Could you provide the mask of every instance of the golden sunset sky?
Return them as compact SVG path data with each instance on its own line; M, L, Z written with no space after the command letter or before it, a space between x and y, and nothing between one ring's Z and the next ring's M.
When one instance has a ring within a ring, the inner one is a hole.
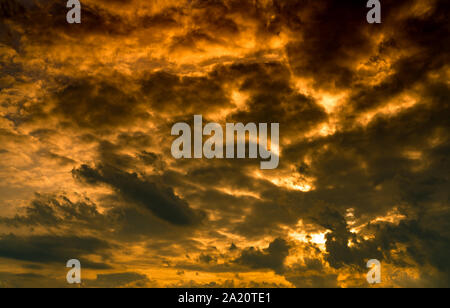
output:
M82 24L66 23L66 0L0 0L0 287L68 287L66 262L72 258L81 260L83 287L368 287L366 261L377 258L382 264L382 287L450 287L449 129L450 121L448 0L382 0L382 24L368 24L365 0L82 0ZM192 123L194 115L202 115L205 123L280 123L280 164L277 170L260 170L260 159L173 159L171 128L176 122Z

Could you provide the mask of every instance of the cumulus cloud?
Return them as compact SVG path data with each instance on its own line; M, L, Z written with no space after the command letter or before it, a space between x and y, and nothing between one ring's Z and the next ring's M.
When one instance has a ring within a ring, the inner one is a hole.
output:
M89 278L84 286L98 287L151 286L247 286L340 287L365 286L365 261L378 257L384 266L383 286L448 286L449 269L449 148L448 25L445 0L413 1L385 0L382 4L383 24L375 25L366 23L366 1L322 1L234 0L204 1L84 0L81 25L67 25L64 1L0 0L0 255L12 272L1 269L0 282L9 286L61 286L59 265L78 255L88 268ZM206 122L280 123L280 168L262 172L253 160L174 160L170 154L172 124L182 121L191 124L194 114L202 114ZM149 273L166 278L153 282Z
M272 269L278 272L283 272L284 262L285 258L289 255L289 244L285 240L281 239L277 239L270 243L269 247L261 251L252 247L247 249L243 251L241 255L236 261L236 262L250 267L256 269Z
M126 173L126 172L105 166L100 166L95 169L91 168L87 165L83 165L78 169L73 170L74 177L85 181L89 184L100 184L102 183L110 185L119 192L119 194L127 200L147 209L160 218L177 225L188 225L197 223L201 218L201 213L198 213L191 209L187 203L174 194L173 190L168 187L158 187L157 183L153 183L149 181L142 180L135 174Z
M18 236L12 234L8 235L1 235L0 240L1 246L0 257L10 259L41 263L52 263L65 262L62 260L68 260L78 257L86 268L103 269L108 269L111 267L106 263L100 263L92 261L83 257L88 254L95 253L106 258L104 252L108 249L113 248L105 241L90 237L64 236L41 235L25 236Z

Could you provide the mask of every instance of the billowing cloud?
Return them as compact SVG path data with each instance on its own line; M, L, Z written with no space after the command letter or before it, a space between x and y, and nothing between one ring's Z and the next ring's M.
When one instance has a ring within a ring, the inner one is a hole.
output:
M255 269L272 269L278 272L283 272L284 262L285 258L289 255L289 244L285 240L281 239L277 239L271 243L270 243L269 247L261 251L258 250L252 247L243 251L240 257L235 261L237 262Z
M81 258L85 255L95 253L105 256L102 252L112 247L106 242L95 238L90 237L38 235L34 236L1 235L0 240L1 246L0 257L10 259L41 263L56 263L62 260L69 260L78 257L83 263L86 268L103 269L111 268L105 263L98 263Z
M139 179L138 174L131 174L112 168L105 166L101 166L94 170L88 166L84 165L78 169L74 169L73 173L76 178L84 180L89 184L106 184L112 186L126 200L151 211L155 215L160 218L176 225L188 225L197 223L201 218L201 213L197 213L189 207L185 201L176 196L172 190L168 187L158 187L157 183L152 182Z
M150 286L229 287L366 287L367 260L376 258L383 263L383 287L449 286L449 116L449 27L445 0L382 1L382 24L368 24L366 1L240 0L198 1L82 0L82 24L67 24L65 1L43 0L0 0L0 286L65 286L66 261L78 257L86 269L85 287L146 287ZM280 162L278 170L260 171L259 162L250 159L220 160L194 159L174 160L171 155L171 127L178 122L192 123L194 114L202 114L205 122L280 123Z

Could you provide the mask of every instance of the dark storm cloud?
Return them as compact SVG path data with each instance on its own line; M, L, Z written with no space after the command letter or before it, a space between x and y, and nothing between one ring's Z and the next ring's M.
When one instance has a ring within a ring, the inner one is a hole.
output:
M125 154L120 153L120 150L124 148L119 145L114 144L108 141L100 141L98 147L98 151L99 159L106 164L120 168L128 168L134 165L135 161L135 157L131 155Z
M235 21L231 18L226 15L234 11L222 2L218 1L193 1L192 8L194 11L193 19L196 24L200 26L207 31L212 34L229 35L235 35L239 33L239 28ZM240 5L244 6L247 4L243 0Z
M0 288L33 288L37 286L41 288L71 288L76 286L70 285L66 282L65 277L54 277L47 275L28 273L16 274L14 273L0 272ZM157 285L149 280L147 276L138 273L130 272L119 272L121 273L105 274L99 274L96 279L83 279L81 286L89 288L109 288L132 287L147 287L151 285Z
M242 166L237 166L237 168L231 168L229 164L217 164L202 165L187 172L188 178L195 178L196 182L211 188L218 187L224 187L228 186L233 189L237 190L247 188L251 191L258 191L269 188L274 185L264 180L257 180L247 174L242 170L238 169Z
M214 257L210 255L202 253L199 257L198 260L199 262L209 264L216 261Z
M12 20L25 29L31 40L36 41L37 35L41 39L40 43L51 45L65 34L69 35L73 38L81 38L81 36L100 35L112 37L122 37L138 32L143 29L152 29L156 31L164 31L183 27L182 19L188 15L197 26L197 29L172 38L172 50L181 49L194 49L199 42L225 42L217 36L218 32L221 37L230 39L232 35L239 33L239 28L233 20L225 15L233 13L236 9L244 6L240 4L228 9L220 2L216 2L217 6L207 2L190 3L189 7L182 3L167 7L150 14L139 14L135 11L131 18L125 11L133 8L129 5L133 1L114 1L111 9L107 9L104 2L92 1L82 4L82 20L81 24L72 25L67 23L66 18L67 11L66 2L51 0L37 1L2 0L0 8L0 14L4 17ZM51 32L53 37L45 37L41 35L42 31ZM124 12L120 12L117 8L124 8ZM107 5L112 5L110 0ZM247 4L248 9L252 7ZM241 13L246 12L242 9Z
M139 178L137 174L133 173L128 173L112 167L104 166L99 166L95 169L89 167L84 165L79 168L73 170L74 177L92 185L99 184L107 184L114 188L122 197L131 202L150 211L156 216L175 225L185 226L194 225L201 221L203 214L190 208L189 204L175 195L172 189L144 179Z
M66 15L68 11L64 2L57 1L50 4L48 8L48 13L53 17L49 19L51 22L51 26L55 28L60 28L68 33L74 34L76 35L80 33L86 34L91 33L99 33L111 35L125 35L134 30L133 26L125 21L122 17L114 14L102 8L92 5L87 5L83 2L82 9L82 23L77 25L79 27L71 27L71 25L66 22Z
M5 124L0 123L1 155L13 153L7 144L40 142L36 155L65 167L90 161L95 168L84 165L73 170L74 177L92 186L105 185L114 189L114 194L103 196L94 202L88 200L72 201L65 197L39 196L15 216L0 218L1 227L43 229L62 232L77 226L85 234L112 236L124 242L147 240L144 247L160 255L158 261L171 267L170 257L197 252L194 263L180 262L176 268L219 273L272 269L297 287L338 286L339 271L366 272L364 261L375 257L400 269L415 268L427 285L448 286L449 266L449 126L448 89L446 67L449 55L447 4L445 0L426 2L419 9L416 2L387 0L382 2L382 25L370 25L365 21L367 0L283 1L193 1L151 6L151 12L141 12L129 5L138 1L118 0L83 3L83 24L67 25L65 1L41 1L42 5L25 6L23 1L1 0L0 42L14 48L0 57L2 77L0 83ZM244 106L227 115L228 122L279 122L281 127L282 155L279 173L264 173L261 178L254 178L249 161L172 161L165 156L166 145L162 140L170 135L170 125L181 120L190 123L193 114L214 114L234 108L233 90L245 96ZM85 255L106 250L94 237L86 240L63 237L2 235L0 239L0 257L33 262L64 262L66 252ZM227 257L191 238L193 231L213 242L231 244L230 233L248 240L286 236L286 227L294 228L300 219L327 233L324 252L286 268L284 261L293 250L287 240L277 239L267 248L234 249ZM116 286L148 284L146 277L137 273L121 273L98 277L91 286ZM379 114L363 125L357 121L366 112L394 103L405 94L418 101L415 105L387 114ZM299 192L270 182L270 176L312 178L315 186L310 192ZM329 115L319 104L321 91L347 95ZM25 81L38 85L45 95L13 101L9 95L22 95ZM335 122L337 131L329 136L303 137L321 123ZM66 138L74 135L74 149L63 152L49 146L59 133ZM29 276L24 278L7 274L7 280L18 285L40 278ZM376 217L389 216L393 211L401 216L400 222L379 222ZM297 78L312 79L312 89L298 89ZM5 162L7 177L23 169ZM218 282L201 284L191 281L179 285L219 286ZM146 72L141 63L159 57ZM85 78L66 77L80 71L89 72ZM356 223L352 225L346 213L351 207ZM77 157L78 147L93 154ZM28 129L27 125L33 125L30 137L19 134ZM218 261L226 257L236 261L222 265ZM273 39L282 46L269 51ZM17 188L5 187L8 198ZM203 224L205 213L215 218ZM351 231L354 226L361 227L357 235ZM439 273L425 272L430 266ZM74 54L67 50L76 43ZM151 167L156 174L146 174Z
M115 236L124 241L129 241L166 239L168 243L175 241L182 242L186 236L187 237L191 236L191 232L189 232L184 228L182 236L180 233L180 229L176 227L186 227L186 225L181 225L161 219L146 208L133 207L133 202L129 205L123 206L116 206L107 213L107 218L110 222L109 227L115 232ZM170 254L178 254L175 250ZM161 254L163 254L164 248L161 249Z
M96 153L95 161L100 161L104 164L116 167L117 168L127 170L133 169L134 170L143 166L152 167L156 170L166 170L166 164L162 155L147 150L156 142L154 136L151 131L147 133L139 131L133 132L122 132L114 136L115 141L104 140L100 134L95 134L95 130L91 133L85 134L81 136L77 136L79 142L83 142L95 145ZM32 135L36 135L34 131Z
M355 234L350 232L343 218L337 213L329 213L323 216L332 217L330 224L323 225L333 232L326 234L326 259L331 267L339 269L345 266L358 266L363 273L367 261L374 258L390 264L395 264L398 268L417 265L421 268L430 265L438 270L442 277L434 282L434 286L444 286L449 283L450 263L448 262L450 255L450 239L449 232L444 230L448 230L448 220L450 212L446 209L442 213L434 214L426 214L414 220L404 220L397 225L389 223L378 223L368 226L374 233L374 239L365 240ZM436 220L440 221L439 228L435 225ZM347 244L351 242L351 247Z
M251 122L258 123L280 123L280 136L287 136L294 132L304 132L319 123L324 121L328 118L323 108L319 106L314 99L298 93L292 86L291 74L287 66L279 62L272 62L270 63L236 64L227 66L218 66L211 74L212 77L224 81L230 82L236 84L239 90L249 95L246 105L247 107L245 111L239 111L231 115L229 120L241 121L245 123Z
M444 99L449 93L449 86L439 83L429 85L421 100L416 106L392 116L380 116L367 126L348 131L343 131L328 137L300 143L291 148L286 148L284 159L294 159L310 155L315 158L310 165L299 164L299 169L307 175L317 178L316 184L317 190L306 194L309 200L319 199L339 207L355 207L358 215L375 211L384 211L395 203L405 201L409 204L434 200L448 202L448 176L449 166L444 154L448 149L448 119L450 111ZM411 159L406 152L416 150L421 153L422 159ZM439 138L439 145L432 145L433 138Z
M403 57L394 63L392 67L394 74L384 80L381 84L374 87L355 87L356 92L350 99L357 111L360 111L372 108L382 104L386 101L386 97L392 97L422 82L424 77L428 75L430 72L437 71L447 65L449 60L450 45L444 38L450 35L445 8L448 4L443 1L438 1L430 14L426 18L410 17L397 24L401 31L395 33L395 37L389 38L379 46L380 52L379 56L381 60L388 55L383 53L383 48L385 45L389 49L398 51L402 48L409 48L415 50L419 50Z
M42 288L63 288L69 286L64 279L59 279L50 277L46 275L31 273L22 273L20 274L4 272L0 272L0 288L34 288L38 286Z
M100 288L107 288L130 287L146 287L150 281L147 276L138 273L130 272L123 272L125 273L101 274L96 276L98 277L94 280L86 280L82 283L87 287Z
M172 38L171 50L186 50L204 52L208 52L204 44L210 44L218 46L223 45L229 45L233 46L235 38L246 31L246 25L243 25L236 21L236 16L250 22L256 26L256 32L257 36L263 38L267 36L267 32L273 29L268 25L274 8L270 4L266 5L249 0L229 1L190 1L186 7L178 9L184 13L189 12L192 22L196 25L194 29Z
M5 18L10 18L24 13L25 12L25 8L17 1L13 0L2 0L0 3L0 17Z
M111 267L106 263L99 263L90 261L85 257L88 255L99 255L105 258L107 250L112 248L111 244L99 239L91 237L64 236L48 235L18 236L11 234L9 235L0 235L0 257L10 259L40 263L59 263L64 264L68 260L76 258L80 260L84 267L95 269L107 269Z
M21 230L26 227L33 232L40 227L44 227L49 230L65 233L69 230L78 229L82 230L84 234L93 234L97 236L114 235L115 239L127 242L146 240L150 237L154 240L164 240L164 245L160 247L151 247L151 249L158 249L158 254L179 254L174 250L166 251L166 248L171 246L174 240L178 242L185 241L185 247L191 247L188 242L189 232L185 231L182 238L175 224L161 220L145 208L130 205L114 195L101 198L99 204L107 208L100 214L97 204L87 199L81 199L77 201L72 201L65 196L47 195L41 195L37 194L34 200L27 206L22 208L14 217L0 217L0 225ZM193 250L199 248L192 246Z
M99 80L95 78L76 79L67 77L62 77L57 79L57 89L53 90L34 104L25 104L21 105L18 111L8 114L9 119L18 125L25 124L31 124L40 125L41 129L36 130L41 135L50 136L58 130L44 128L42 123L55 120L60 124L57 128L62 129L72 128L79 129L94 129L97 136L100 130L103 133L122 126L130 126L133 121L148 120L150 117L142 101L138 100L134 93L127 93L118 84L104 80ZM120 80L119 83L124 81Z
M76 163L75 161L67 157L56 154L46 149L42 149L37 153L41 156L59 164L59 165L64 166L71 165L75 165Z
M282 229L282 225L295 225L305 212L302 213L299 211L301 202L295 199L287 200L281 199L289 196L290 195L280 192L276 194L276 198L281 198L279 199L251 203L250 215L246 215L244 220L232 227L233 232L244 235L248 238L257 238L264 235L266 236L273 235L281 235L284 233Z
M221 215L214 221L208 223L219 229L225 228L249 238L256 238L266 235L282 235L281 225L295 225L299 219L309 212L312 204L304 202L304 192L292 191L278 187L266 179L256 179L248 175L242 168L242 163L223 163L225 164L206 163L196 168L192 167L186 176L181 179L166 179L172 183L176 183L177 187L184 187L186 199L202 205L204 210L220 211ZM219 190L224 187L244 193L244 195L233 195ZM192 186L192 182L184 180L194 178L196 183L208 189L199 190ZM229 220L238 220L239 222L230 225ZM245 192L256 193L256 195L245 195ZM210 200L215 200L213 207ZM164 175L169 177L169 172Z
M32 227L39 226L50 227L70 226L79 228L81 227L90 229L93 228L103 228L107 222L105 217L98 212L96 205L88 200L73 202L66 197L47 196L37 194L35 200L33 200L29 206L23 208L24 215L17 214L12 218L0 217L0 224L4 224L15 227L26 226Z
M448 232L441 233L441 230L437 230L432 225L434 220L441 220L441 228L448 228L450 215L449 210L437 215L428 214L416 220L402 222L397 226L393 226L388 224L380 226L375 237L383 251L390 251L389 248L396 244L402 244L406 245L406 255L411 256L415 262L421 266L430 265L438 269L442 273L447 274L447 279L450 272L450 262L448 261L450 256L450 238ZM442 222L445 218L448 222Z
M176 17L181 13L175 8L169 8L161 12L154 15L148 15L143 17L141 21L144 28L167 29L174 28L180 26L176 19Z
M247 266L254 269L271 269L278 273L282 272L284 268L284 263L285 259L289 254L290 245L283 239L279 238L270 243L269 247L263 250L256 249L252 247L244 250L239 258L234 261L240 264Z
M195 50L200 50L197 44L205 43L210 44L221 43L217 39L209 35L198 30L194 30L182 36L175 37L171 40L173 40L170 51L182 51L185 49L192 51Z
M445 1L437 1L430 12L424 16L408 16L403 13L410 9L410 1L383 1L383 24L374 26L365 23L366 10L364 1L331 1L321 1L316 4L306 1L275 1L279 15L284 17L284 23L292 30L300 33L298 42L293 41L286 46L290 63L298 76L308 76L313 78L319 88L332 88L352 89L352 94L348 101L350 110L359 112L385 104L387 98L392 97L417 84L430 72L443 68L447 64L450 45L445 38L449 36ZM368 63L388 61L393 52L399 53L403 50L412 50L392 63L390 76L375 85L366 85L362 79L366 77L353 66L356 59L370 59ZM381 33L385 33L385 39L378 44L374 44L373 38Z
M59 36L63 31L72 35L77 36L81 33L87 35L90 33L98 33L110 35L121 35L128 34L136 28L120 17L95 5L83 3L82 8L82 23L74 27L67 23L66 18L68 10L66 7L66 1L61 1L47 0L43 1L5 0L1 0L0 5L0 13L4 18L13 20L13 22L19 24L23 27L27 34L32 34L31 37L34 41L36 35L43 39L42 31L48 34L50 32L54 35ZM52 39L48 37L41 43L51 43Z
M377 258L400 267L413 266L425 267L430 265L438 270L439 274L433 279L427 280L426 284L436 286L448 285L448 281L445 277L449 267L448 257L450 240L446 221L448 214L450 166L448 162L449 144L449 119L450 113L447 101L450 94L448 85L437 81L424 82L419 101L415 106L393 115L377 116L365 127L360 127L342 131L328 137L303 142L294 146L296 150L286 149L284 159L309 156L314 157L311 164L300 163L298 169L302 173L316 178L316 190L305 194L304 201L314 205L305 218L314 217L313 222L333 232L326 234L326 260L330 266L340 269L349 265L365 268L364 262L371 258ZM354 208L356 217L360 218L381 215L396 206L406 219L398 224L382 223L368 226L362 232L374 232L374 240L365 240L351 232L343 215L348 208ZM401 247L406 247L400 258L390 252ZM408 156L407 151L418 151L421 155L415 158ZM388 88L385 93L379 95L390 95ZM421 273L424 278L428 275Z
M355 234L350 231L345 218L336 211L329 209L327 209L320 214L319 222L318 223L325 228L332 231L325 236L326 240L326 253L325 258L331 267L339 269L347 265L357 265L364 269L365 263L370 259L374 259L383 260L383 255L378 249L378 247L369 241L362 240ZM357 246L349 246L349 243L351 243Z
M288 45L286 49L289 57L289 61L295 73L299 76L312 77L318 88L347 88L358 82L359 76L353 66L354 60L371 54L375 46L373 36L392 25L391 12L400 13L399 7L405 4L405 1L383 1L383 25L371 25L366 22L367 9L366 5L367 1L361 0L341 1L335 0L319 1L274 1L277 13L278 22L298 34L298 40L293 39Z
M329 273L325 267L321 260L312 258L305 258L304 264L296 264L291 267L284 272L283 276L297 288L335 288L339 287L338 282L338 275L333 273Z

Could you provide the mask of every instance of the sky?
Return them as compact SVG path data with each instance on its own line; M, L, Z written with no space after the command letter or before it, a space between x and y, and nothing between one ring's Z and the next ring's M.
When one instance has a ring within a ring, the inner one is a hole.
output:
M447 0L382 0L382 24L368 24L366 0L153 0L82 0L82 24L67 24L65 2L58 0L0 0L0 287L68 287L66 261L78 258L82 267L82 287L371 287L366 280L368 259L380 260L383 280L377 287L450 287L450 255L449 158L450 148L449 29ZM178 122L193 123L194 115L202 115L205 123L280 123L279 168L261 171L259 159L173 159L171 127Z

